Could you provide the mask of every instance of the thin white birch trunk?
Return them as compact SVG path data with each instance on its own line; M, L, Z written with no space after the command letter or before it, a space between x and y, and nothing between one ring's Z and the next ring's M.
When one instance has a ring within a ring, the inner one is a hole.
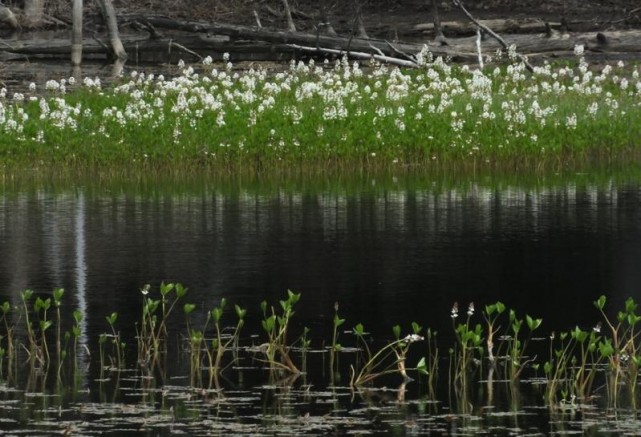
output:
M82 40L83 36L82 33L83 27L83 0L72 0L72 21L71 54L71 63L75 66L80 65L82 61Z

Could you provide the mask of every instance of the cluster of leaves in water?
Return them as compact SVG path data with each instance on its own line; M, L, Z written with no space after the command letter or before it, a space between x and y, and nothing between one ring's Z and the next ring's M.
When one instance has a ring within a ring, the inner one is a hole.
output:
M577 326L567 331L549 334L549 357L543 361L528 353L528 346L543 320L526 314L523 318L500 302L485 306L482 312L483 322L474 323L475 307L470 303L463 321L459 321L459 307L455 302L451 314L456 341L449 349L448 385L459 393L467 393L473 383L482 378L491 379L496 371L512 384L517 384L525 371L537 373L542 368L546 382L546 400L551 404L571 398L586 399L594 393L593 384L598 374L605 375L608 399L616 400L624 384L634 394L641 358L641 346L636 328L641 316L636 314L637 305L631 297L613 320L604 312L606 297L602 296L593 303L603 318L591 331ZM135 365L150 376L163 367L169 350L167 322L175 309L182 308L186 327L184 334L190 366L192 386L218 386L218 376L229 366L237 362L239 350L245 350L270 369L272 376L294 375L306 370L307 353L312 346L308 327L295 337L290 324L301 295L288 290L286 298L271 306L265 301L260 304L264 342L259 345L241 345L241 332L245 323L246 309L234 305L236 321L232 328L222 323L227 306L226 298L206 313L202 326L196 326L193 317L197 305L190 303L181 303L188 291L182 284L161 283L158 298L153 298L149 285L142 289L142 312L140 322L136 324L137 359ZM80 344L82 315L79 310L73 311L73 328L63 333L61 314L63 289L55 289L50 297L35 296L32 290L21 291L19 306L6 302L0 307L4 331L0 337L0 376L12 382L26 364L30 374L48 375L50 367L54 364L58 380L64 378L64 363L77 367ZM410 334L403 335L400 324L392 328L393 338L374 350L363 324L358 323L348 332L353 335L356 358L350 366L350 385L355 388L370 385L381 376L399 374L404 384L412 379L410 374L426 379L430 394L438 382L440 356L436 332L412 322ZM101 380L105 371L117 372L129 366L125 350L128 339L123 339L118 324L118 313L114 312L105 317L108 330L99 336ZM340 327L347 321L340 317L338 303L334 307L333 332L327 351L332 382L337 381L339 374L338 358L344 347L339 341ZM407 366L410 348L425 341L428 347L418 354L417 365ZM17 335L18 327L24 328L24 336ZM55 344L55 355L50 351L51 343Z
M362 66L344 59L322 64L293 62L287 71L271 71L261 68L237 71L231 63L216 69L209 59L197 67L180 63L175 77L134 72L120 78L113 87L105 88L98 78L49 80L42 91L33 84L28 92L10 94L6 89L0 91L0 155L7 161L23 162L37 159L86 163L176 162L209 163L223 168L291 163L328 166L344 162L386 166L457 160L490 161L506 158L527 157L539 162L562 157L607 154L637 146L641 131L641 82L638 69L621 64L590 67L581 56L573 66L542 65L530 74L521 63L498 63L481 70L451 65L425 54L426 64L418 70L405 70L384 65Z

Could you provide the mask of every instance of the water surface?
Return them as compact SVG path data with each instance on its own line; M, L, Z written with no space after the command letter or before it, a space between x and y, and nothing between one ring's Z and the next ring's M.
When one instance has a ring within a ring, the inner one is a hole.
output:
M455 300L464 308L471 300L479 307L500 300L519 312L544 318L544 332L594 324L600 318L591 301L606 293L611 313L620 308L627 297L641 298L641 182L636 177L586 174L519 181L476 177L449 180L433 177L370 176L346 180L292 181L217 181L206 178L180 183L136 182L6 185L0 199L0 299L19 304L18 292L29 287L44 295L56 287L66 288L63 310L80 309L84 315L82 340L96 358L98 335L109 328L104 317L114 311L119 313L119 325L133 348L136 322L140 319L143 285L150 282L154 288L162 281L180 282L189 287L188 301L210 310L222 297L249 309L246 334L259 334L259 304L263 299L276 304L288 289L303 293L294 318L294 330L310 327L314 347L321 348L329 341L335 301L339 303L346 331L361 321L376 338L390 338L392 325L399 323L407 331L412 320L439 331L446 341L451 330L450 308ZM98 368L90 366L81 385L89 389L85 401L101 401L94 386ZM170 331L179 338L185 331L184 318L180 315L170 320ZM409 416L401 415L402 430L411 416L415 422L426 405L409 408ZM186 364L171 360L169 375L183 378ZM168 386L163 389L181 398L181 390ZM310 410L323 415L327 409ZM346 344L353 340L343 335Z

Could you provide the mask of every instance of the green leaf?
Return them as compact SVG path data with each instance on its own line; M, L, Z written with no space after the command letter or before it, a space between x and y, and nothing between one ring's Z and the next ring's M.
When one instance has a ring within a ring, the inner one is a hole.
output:
M276 320L276 316L272 315L262 321L262 325L265 331L269 333L273 331L275 324Z
M25 290L20 293L21 299L24 301L22 302L26 302L30 300L33 294L33 290L29 289Z
M237 316L240 320L244 319L244 318L246 314L246 309L242 309L239 305L235 304L235 309Z
M427 375L429 374L427 366L425 357L422 357L417 364L416 367L419 372L425 375Z
M302 293L295 293L290 290L287 290L288 294L288 301L293 305L299 301L301 294Z
M58 306L64 293L64 289L62 288L56 288L53 290L53 294L54 300L55 301Z
M174 289L174 284L172 283L165 284L163 281L160 286L160 294L164 297L170 292Z
M223 311L222 307L217 307L212 310L212 317L215 323L218 323L222 317Z
M627 313L629 314L633 314L637 307L637 305L634 300L634 299L630 297L626 300L625 304L625 308Z
M610 341L610 339L606 339L606 340L599 343L599 351L602 357L606 358L612 356L614 353L614 349Z
M187 303L183 305L183 310L186 315L189 315L196 307L196 305L195 304Z
M530 331L534 331L535 330L541 325L542 321L542 319L534 319L528 315L526 315L526 319L528 327L529 327Z
M180 283L176 283L175 287L176 291L176 294L178 298L181 298L185 296L188 289L181 284Z
M81 311L77 309L73 313L73 317L76 324L80 324L83 318L83 315Z
M582 330L577 326L571 332L571 337L575 339L577 342L582 343L588 338L588 334L587 332Z
M606 302L606 297L605 295L601 295L595 302L594 300L594 304L598 310L603 310L604 307Z
M423 328L418 323L414 322L413 321L411 325L412 327L413 333L419 335Z
M392 328L394 336L397 340L400 339L401 329L400 325L396 325Z
M110 325L114 325L118 317L118 313L117 312L113 312L111 315L106 317L107 321Z
M359 323L354 327L354 331L356 335L361 336L364 334L364 326L361 324L363 323Z

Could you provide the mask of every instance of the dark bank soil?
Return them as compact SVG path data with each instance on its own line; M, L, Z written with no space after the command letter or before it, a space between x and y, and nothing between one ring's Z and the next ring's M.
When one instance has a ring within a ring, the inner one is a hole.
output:
M636 0L466 0L463 4L479 18L538 18L548 21L559 21L562 17L579 28L586 24L593 29L602 30L641 27L641 4ZM119 13L135 12L160 14L180 19L216 21L229 23L255 25L255 10L264 26L285 28L285 19L279 15L283 9L281 0L250 1L246 0L148 0L144 1L114 0L114 5ZM414 25L433 21L429 0L360 0L366 29L374 36L389 37L406 34ZM356 0L324 0L329 7L330 20L339 33L349 32L353 27ZM318 21L320 0L289 0L294 13L294 19L299 30L312 30ZM441 20L465 20L463 14L448 0L440 0Z

